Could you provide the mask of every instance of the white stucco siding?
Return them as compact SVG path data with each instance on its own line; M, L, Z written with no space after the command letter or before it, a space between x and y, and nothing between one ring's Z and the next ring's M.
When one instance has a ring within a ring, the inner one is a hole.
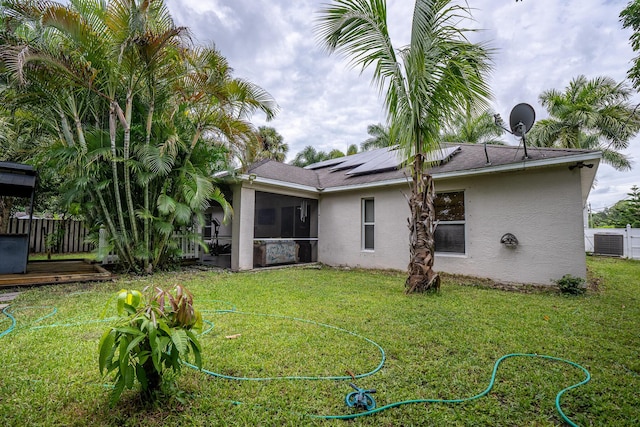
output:
M462 255L436 255L435 268L440 271L490 278L504 282L548 284L566 274L582 277L586 276L582 212L582 199L579 168L569 171L566 165L557 167L436 181L436 191L465 191L466 253ZM344 265L368 268L386 268L406 270L409 256L407 220L409 209L402 191L409 191L405 185L390 188L339 193L326 193L321 196L319 204L319 261L333 266ZM375 251L361 250L361 199L369 197L375 199ZM516 248L508 248L499 241L505 233L513 233L520 243Z
M405 270L408 263L408 239L407 218L409 214L408 206L400 187L367 191L357 191L342 193L322 194L319 204L319 227L318 260L323 263L334 266L351 266L355 267ZM374 243L374 251L362 251L362 212L361 201L365 198L373 198L375 214ZM405 184L404 190L409 189Z
M253 268L253 241L255 206L255 189L251 188L244 188L240 185L233 186L233 206L234 214L232 218L232 245L231 268L234 270L245 270Z
M436 191L465 190L466 232L466 256L436 255L436 270L485 277L505 282L548 284L566 274L585 277L586 267L584 247L580 170L569 171L565 166L551 169L544 169L482 176L471 179L436 182ZM507 247L499 241L506 232L515 235L519 243L515 248Z

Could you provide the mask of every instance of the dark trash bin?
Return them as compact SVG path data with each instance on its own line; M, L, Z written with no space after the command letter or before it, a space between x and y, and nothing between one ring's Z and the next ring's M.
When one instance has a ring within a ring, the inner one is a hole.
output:
M28 234L0 234L0 274L9 274L26 273L26 269L28 256Z

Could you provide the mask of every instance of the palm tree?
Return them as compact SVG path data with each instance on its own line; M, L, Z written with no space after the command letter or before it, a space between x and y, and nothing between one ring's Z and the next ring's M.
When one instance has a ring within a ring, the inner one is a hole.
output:
M392 145L391 141L389 137L389 127L379 123L377 124L369 125L367 128L367 132L371 137L361 143L361 151L367 151L376 148L388 147Z
M433 269L435 243L434 238L434 204L435 190L432 178L426 171L429 165L425 157L428 152L438 148L442 123L448 123L459 111L480 106L488 101L489 91L484 77L489 68L489 51L482 45L470 43L466 37L467 30L456 27L464 16L470 17L470 10L462 5L450 4L449 0L415 0L410 45L395 49L388 34L386 1L382 0L336 0L321 11L320 21L317 28L324 46L330 51L350 55L352 66L373 67L373 81L385 95L384 100L390 126L390 140L398 142L411 169L411 195L409 199L410 259L405 287L407 292L434 290L439 289L440 277Z
M633 51L638 54L640 50L640 0L630 0L627 5L620 13L620 21L625 29L629 28L633 30L629 40ZM635 89L640 89L640 56L636 56L631 63L631 68L627 71L627 75Z
M110 246L127 268L150 271L166 262L178 251L172 234L191 226L194 217L201 219L211 200L218 202L230 213L230 208L221 192L212 182L211 173L226 167L226 157L230 150L255 136L255 129L248 120L255 111L262 110L269 120L278 109L270 95L252 83L233 77L227 61L213 48L193 47L188 41L186 28L175 27L163 0L114 0L108 1L74 0L65 5L48 2L32 2L27 8L22 0L6 0L2 12L8 18L0 56L7 81L12 84L16 106L28 108L50 127L51 145L45 152L50 165L66 178L64 191L67 202L81 202L90 223L104 226Z
M334 159L342 157L346 156L345 155L341 150L337 149L332 149L327 155L329 159Z
M493 114L487 111L475 115L470 112L464 114L456 115L450 123L448 123L442 135L442 142L458 142L467 143L503 145L506 144L499 138L503 133L502 129L495 124Z
M261 151L258 155L258 158L267 158L275 160L279 162L284 162L289 149L288 144L283 142L283 137L273 127L261 126L258 129L258 138Z
M631 170L629 157L619 151L628 148L630 139L640 130L640 119L636 116L635 111L628 101L633 92L625 83L617 83L609 77L598 77L588 80L583 74L572 80L563 92L553 89L545 91L539 96L539 100L549 113L549 118L538 121L528 134L528 140L532 145L544 147L573 148L596 150L602 151L603 161L619 170Z
M312 146L306 146L303 150L296 154L294 159L290 164L300 167L304 167L308 165L326 160L330 158L326 152L322 151L318 151Z

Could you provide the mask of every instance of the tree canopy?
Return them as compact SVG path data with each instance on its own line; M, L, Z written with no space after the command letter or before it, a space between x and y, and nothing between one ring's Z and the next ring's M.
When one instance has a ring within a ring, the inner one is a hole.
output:
M588 79L582 75L572 79L564 91L553 89L544 91L539 98L541 103L548 111L549 117L535 123L528 135L528 141L535 146L548 147L589 149L602 151L604 162L619 170L631 170L631 164L628 156L621 152L629 146L629 141L640 129L640 119L636 116L634 107L628 102L633 92L626 83L617 83L609 77L599 77Z
M377 124L372 124L367 127L367 133L371 136L361 143L361 150L365 151L377 148L390 147L388 146L394 145L390 139L389 134L389 127L379 123Z
M43 136L32 160L65 178L60 190L66 205L79 204L94 230L93 239L98 242L98 230L102 228L107 250L115 252L125 267L149 271L162 266L180 252L174 233L190 233L193 238L199 238L191 229L194 217L201 219L210 202L220 203L228 217L231 212L229 204L211 178L213 172L229 167L232 153L255 137L256 131L249 121L252 114L261 110L269 120L277 111L277 105L265 90L248 81L234 77L227 61L213 46L196 46L191 43L188 28L175 26L163 0L70 0L68 4L21 0L7 0L0 11L4 27L1 35L0 72L9 89L2 92L2 104L15 111L28 111L42 127Z
M462 114L456 115L445 127L442 134L442 141L447 142L472 143L480 144L484 143L498 145L505 145L504 141L500 139L503 131L500 127L495 124L493 114L487 111L475 115L469 111Z
M591 216L592 227L600 227L623 228L630 224L633 228L640 228L640 188L636 185L632 186L627 198L619 201L615 205L600 212L594 213Z
M632 0L627 5L620 13L620 18L623 28L629 28L633 30L630 40L631 46L634 52L638 53L640 50L640 0ZM636 89L640 89L640 54L633 59L631 68L628 70L627 75Z
M318 151L313 146L309 145L304 148L304 149L297 153L291 164L295 166L302 167L315 163L335 158L343 157L346 155L341 151L335 148L328 153L323 151Z

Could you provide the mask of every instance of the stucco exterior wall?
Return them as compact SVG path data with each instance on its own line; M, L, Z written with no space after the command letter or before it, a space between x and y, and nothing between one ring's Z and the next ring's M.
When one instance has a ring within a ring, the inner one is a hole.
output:
M566 166L444 180L436 180L436 191L465 191L466 255L436 254L435 269L441 271L490 278L504 282L548 284L566 274L585 277L586 269L584 246L581 185L579 169L570 170ZM402 191L407 192L409 188L406 185L382 190L323 194L320 199L319 212L319 261L331 265L347 265L368 268L388 268L406 270L409 255L407 221L409 210ZM361 198L373 197L375 201L375 251L361 251ZM513 233L520 243L516 248L509 248L499 242L504 233Z
M408 186L381 189L322 194L319 203L319 223L318 260L323 263L335 266L349 266L367 268L396 269L406 269L408 262L408 235L407 220L409 209L402 191L408 192ZM362 251L361 226L361 200L365 198L374 198L375 224L375 251Z
M251 188L243 188L240 184L233 186L233 206L234 214L232 220L232 247L231 266L232 270L245 270L253 268L253 241L254 227L255 205L255 189Z
M578 169L571 171L562 167L483 176L468 180L452 180L436 183L436 190L441 191L465 189L467 255L462 257L436 254L436 268L447 272L473 275L508 282L548 284L566 274L582 277L586 276L580 173ZM504 233L513 233L519 241L518 247L509 248L499 242Z

